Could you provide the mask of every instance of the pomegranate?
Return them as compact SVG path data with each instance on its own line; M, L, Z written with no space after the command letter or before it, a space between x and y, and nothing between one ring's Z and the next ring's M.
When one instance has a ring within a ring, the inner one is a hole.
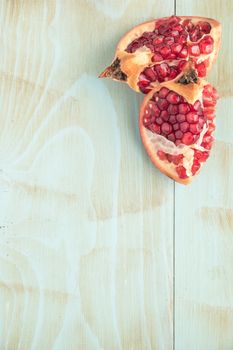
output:
M139 125L141 137L146 150L154 164L164 173L178 182L185 184L189 183L194 175L199 173L204 163L207 159L213 143L213 134L215 127L214 119L215 117L215 108L218 97L217 91L207 82L199 79L198 83L191 83L187 85L170 81L157 84L154 88L145 98L142 104L140 112Z
M114 61L99 77L110 77L115 80L126 82L134 90L147 94L142 104L140 112L139 125L142 141L153 163L163 172L174 180L183 184L189 183L195 175L199 173L204 163L208 158L214 140L213 133L215 129L215 108L218 97L216 89L203 79L207 74L216 58L219 50L221 29L220 23L213 19L198 17L182 17L172 16L147 22L135 27L125 35L118 44Z
M100 77L110 77L115 80L121 81L127 83L133 89L139 92L148 93L158 82L175 81L185 84L192 82L197 82L198 78L202 78L206 76L218 54L220 43L220 23L213 19L199 17L185 16L171 16L143 23L130 30L120 41L117 47L115 57L112 64L104 70Z

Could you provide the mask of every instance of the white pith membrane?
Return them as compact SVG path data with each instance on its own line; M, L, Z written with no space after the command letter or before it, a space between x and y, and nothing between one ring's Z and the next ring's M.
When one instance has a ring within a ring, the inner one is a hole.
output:
M177 146L172 142L165 138L165 137L158 134L154 133L145 127L144 127L146 135L150 141L151 145L155 155L157 154L157 151L162 151L171 155L178 155L182 154L183 156L182 164L186 170L186 173L188 177L193 175L191 169L193 164L194 158L194 150L192 149L203 151L207 150L201 146L202 141L205 134L208 129L207 124L205 124L197 140L194 144L188 146L183 144ZM178 166L170 162L165 161L169 167L175 170L175 168Z

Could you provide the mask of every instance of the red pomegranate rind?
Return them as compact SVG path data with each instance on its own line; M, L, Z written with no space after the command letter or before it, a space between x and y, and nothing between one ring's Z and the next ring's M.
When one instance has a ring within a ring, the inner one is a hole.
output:
M170 177L179 182L185 184L189 183L195 175L199 173L204 163L209 158L209 153L213 143L213 133L215 129L214 119L215 107L218 96L216 89L206 82L203 82L190 93L190 86L185 88L178 84L168 82L165 87L163 83L154 90L145 98L141 109L139 126L143 143L153 163L163 172ZM174 154L169 152L164 145L169 141L174 145L173 149L179 150L180 154ZM152 135L156 135L157 139L152 139ZM159 142L156 149L156 142ZM195 98L199 95L199 99ZM187 161L189 163L187 169ZM183 148L177 148L178 146Z
M137 91L140 91L146 94L153 88L155 84L171 80L178 80L184 76L192 68L195 73L195 79L205 77L210 69L218 53L220 44L220 32L221 30L219 22L212 19L199 17L172 16L143 23L134 28L125 35L118 44L115 58L112 65L107 68L100 76L103 77L108 77L128 83L130 87Z

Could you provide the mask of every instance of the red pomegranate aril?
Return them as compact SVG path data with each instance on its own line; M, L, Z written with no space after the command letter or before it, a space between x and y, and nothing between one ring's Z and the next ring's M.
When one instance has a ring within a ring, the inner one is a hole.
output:
M209 156L209 152L205 151L204 152L197 150L195 150L195 158L196 158L200 161L198 162L203 162L207 160Z
M167 135L172 131L172 129L171 125L165 122L165 123L162 124L161 129L162 132Z
M179 36L175 37L175 42L181 44L182 44L186 43L187 39L187 33L186 35L184 31L183 34L182 32Z
M189 128L189 123L185 122L182 122L180 125L180 129L182 132L186 132Z
M164 37L165 36L157 36L153 39L152 44L154 45L158 45L162 43L163 43Z
M216 100L210 99L205 99L204 97L203 102L204 107L214 107L216 104Z
M177 130L175 133L176 139L182 139L183 135L183 132L181 130Z
M207 135L211 135L214 131L216 127L215 128L215 124L211 123L209 123L208 126Z
M206 85L205 86L203 91L203 95L205 96L209 96L210 97L215 89L209 84L208 84Z
M173 133L169 134L167 138L169 138L167 139L173 142L176 140L175 135L176 134Z
M139 80L142 82L148 83L149 84L150 83L147 77L142 73L141 73L139 77Z
M175 123L173 126L173 130L176 131L179 129L179 123ZM177 115L176 118L177 120Z
M175 115L170 115L169 120L169 121L171 124L175 124L177 122L176 117Z
M179 32L183 31L183 26L179 24L178 24L174 26L173 29L174 30L178 31Z
M215 117L215 112L211 114L207 114L207 118L209 121L213 121Z
M153 54L155 51L155 49L153 45L149 43L148 42L145 46L150 49Z
M198 116L197 114L193 112L189 112L186 116L186 121L187 119L188 123L196 123L198 120Z
M146 80L140 80L138 83L139 86L142 87L147 87L150 83L150 81Z
M188 132L184 133L184 134L182 138L182 143L186 145L190 145L193 144L194 140L194 137L192 133L191 132Z
M129 52L133 53L140 47L140 43L136 43L136 42L133 44L132 45L130 48L130 51Z
M177 114L176 118L177 120L177 122L181 123L185 121L186 119L184 114L179 114L181 113Z
M184 46L180 52L178 56L181 58L186 58L188 54L188 50L186 46Z
M157 118L160 114L160 110L156 103L152 101L150 101L149 106L151 110L151 114L156 116Z
M178 165L182 160L183 159L183 155L181 154L179 155L173 155L172 158L172 162L176 165Z
M171 79L171 80L175 78L178 74L177 70L175 68L171 67L170 70L169 78Z
M194 160L194 162L191 169L193 175L195 175L198 170L199 170L201 165L198 160Z
M164 110L164 111L161 112L160 116L164 121L168 121L169 117L169 116L168 112Z
M196 25L196 28L191 32L190 33L190 39L192 42L196 42L196 41L200 40L203 35L200 30L199 27L198 29Z
M154 94L153 99L153 100L157 103L159 99L158 92ZM152 102L152 99L151 100Z
M151 123L154 123L156 119L156 116L152 116L151 119Z
M159 62L163 60L163 58L159 53L155 53L152 58L152 62Z
M164 58L165 58L170 54L171 50L169 46L163 46L160 50L160 52L163 57Z
M139 81L138 84L138 86L143 93L147 93L152 89L150 88L149 87L150 82L149 84L149 82L141 81Z
M203 138L203 142L208 143L212 143L214 141L214 137L209 135L205 134Z
M171 34L174 38L175 37L179 36L179 32L180 31L175 30L171 31L170 35Z
M206 121L205 117L199 117L198 123L201 129L203 127L206 122Z
M164 35L168 29L168 28L167 24L161 24L158 29L158 33L162 35Z
M152 68L146 68L143 73L144 73L144 74L149 80L153 82L153 81L157 80L157 75Z
M171 163L173 160L173 156L171 154L167 154L167 160Z
M144 126L147 126L151 124L151 118L147 119L149 118L145 117L144 116L143 121Z
M200 21L199 23L198 21L198 24L200 28L201 31L206 34L209 34L211 30L211 25L207 22Z
M162 87L159 92L159 97L164 98L166 98L167 94L168 96L169 91L170 90L165 87Z
M186 169L182 166L178 166L177 168L176 166L176 171L178 175L181 179L184 179L188 177L186 173Z
M199 111L201 108L201 103L198 99L194 104L193 106L196 111Z
M172 24L180 23L181 22L181 18L177 16L173 15L168 19L168 21L170 26L174 25Z
M192 132L194 134L199 134L200 132L200 128L199 124L195 123L196 124L190 124L189 128L190 132Z
M190 110L190 108L188 104L186 103L180 103L179 106L179 113L182 114L187 114Z
M170 104L167 110L169 114L173 114L174 115L178 113L178 107L179 106L175 105Z
M151 32L144 32L142 35L143 38L150 39L151 35Z
M158 75L163 78L167 77L169 75L170 69L167 63L161 63L160 65L156 65L155 68Z
M177 43L176 43L172 45L171 48L172 52L177 54L181 51L183 46L181 44Z
M213 44L214 42L212 37L208 36L204 37L200 42L199 45L201 53L206 54L210 54L213 50Z
M171 45L174 43L174 37L166 37L165 36L164 41L165 44L170 46Z
M180 101L180 96L176 93L172 91L171 90L167 96L167 101L172 104L178 104Z
M160 98L157 103L160 110L162 110L162 111L167 109L168 105L168 103L166 99L162 99Z
M194 25L191 21L191 19L187 19L183 21L183 26L188 32L192 30L193 30L194 26Z
M181 140L176 140L175 142L176 146L178 146L182 143Z
M178 65L179 72L180 71L181 71L187 63L187 61L183 60L181 60Z
M190 55L195 56L199 56L200 54L200 49L198 45L194 44L194 45L189 46L189 51Z
M159 151L158 149L157 154L159 158L159 159L165 161L163 160L167 160L167 158L166 153L160 150Z
M164 120L160 117L159 116L156 120L156 124L161 125L163 124Z
M163 44L157 44L159 45L155 45L154 48L154 52L157 53L161 54L160 51L160 49L165 45Z
M202 63L198 64L195 65L196 70L197 70L199 78L200 77L205 77L207 72L206 67L203 61Z
M176 59L177 57L175 56L177 55L171 52L167 57L167 59L172 60L172 59Z
M155 124L151 124L149 127L150 130L155 133L160 134L161 134L161 129L159 125Z
M202 143L201 146L205 148L205 149L209 151L209 149L210 151L212 147L212 143Z

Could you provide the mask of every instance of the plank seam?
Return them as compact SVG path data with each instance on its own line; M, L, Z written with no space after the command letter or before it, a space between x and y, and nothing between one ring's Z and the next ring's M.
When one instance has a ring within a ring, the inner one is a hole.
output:
M176 203L175 198L176 190L175 192L176 186L175 180L173 183L173 350L175 350L175 301L176 295L175 291L176 285L176 280L175 271L176 263L175 259L176 253L175 234L175 223L176 216L175 205ZM174 15L176 15L176 13L177 5L176 0L174 0Z

